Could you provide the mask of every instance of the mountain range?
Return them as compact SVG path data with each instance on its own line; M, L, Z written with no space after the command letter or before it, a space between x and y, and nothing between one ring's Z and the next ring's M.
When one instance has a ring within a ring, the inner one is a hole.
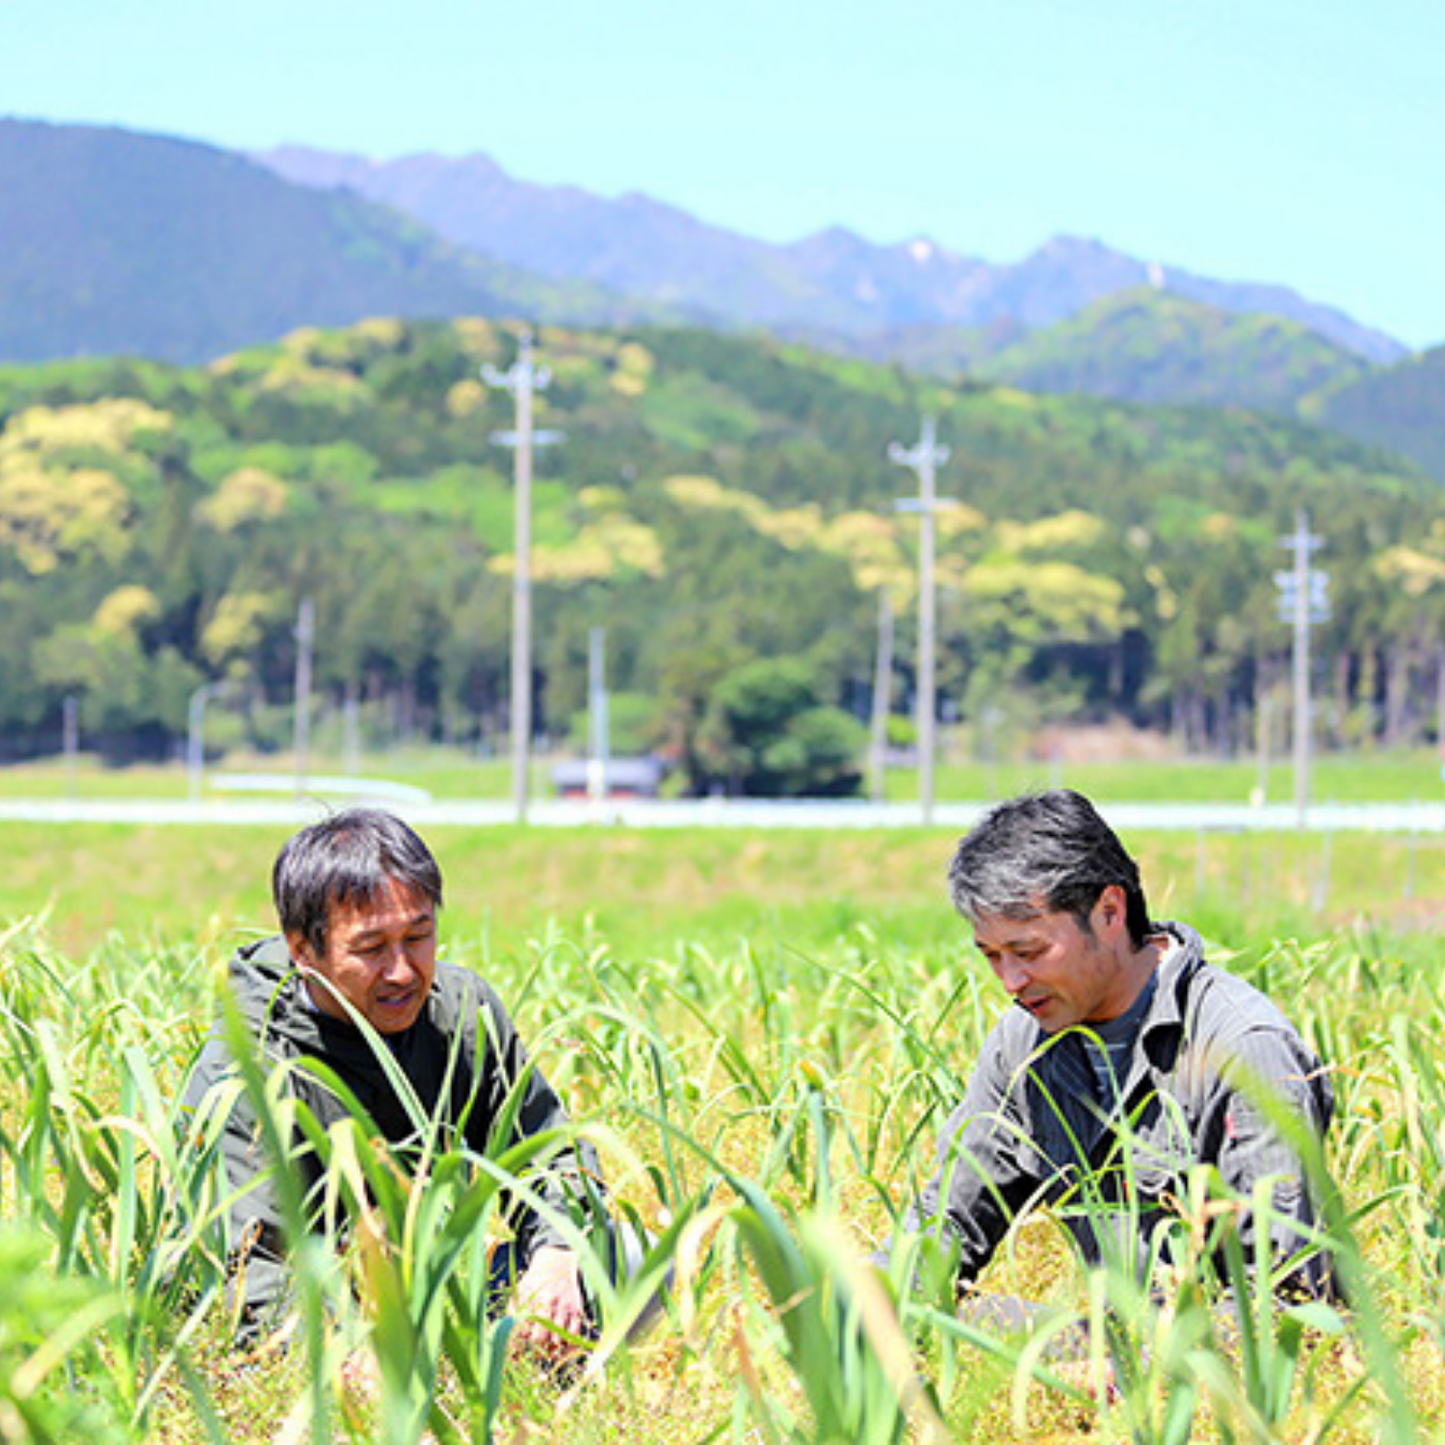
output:
M539 319L591 317L596 323L634 319L649 309L622 303L589 281L552 282L451 244L401 214L345 193L327 193L293 185L241 156L201 143L90 126L62 126L0 118L0 358L20 361L124 351L179 362L199 361L300 326L345 324L369 315L531 314Z
M1412 358L1398 342L1285 288L1216 281L1128 257L1096 241L1058 237L1015 265L997 266L957 255L923 238L881 247L838 227L783 247L707 225L677 209L635 193L611 201L577 189L515 181L485 156L378 161L293 147L249 157L198 142L113 129L0 118L0 361L123 353L194 364L301 327L343 325L375 314L417 318L474 315L600 326L689 323L724 330L762 329L825 350L1039 392L1079 392L1132 402L1248 407L1301 418L1408 457L1445 482L1445 348Z
M1445 349L1417 359L1399 341L1284 286L1218 280L1127 256L1095 240L1058 236L1014 265L995 265L956 254L924 237L882 247L838 226L788 245L776 245L704 223L674 207L633 192L611 201L572 186L545 186L514 179L485 154L451 158L426 153L388 161L291 145L253 154L253 159L294 183L391 206L456 244L558 280L584 278L610 290L724 327L755 325L811 345L943 375L969 374L1035 391L1074 391L1125 401L1247 407L1297 415L1408 457L1445 482Z
M728 320L803 335L841 334L856 339L902 327L986 327L1006 318L1031 331L1071 317L1087 305L1122 290L1150 284L1230 313L1265 312L1292 320L1376 364L1388 364L1408 354L1403 345L1285 287L1217 281L1129 257L1097 241L1065 236L1053 239L1016 265L997 265L961 256L923 237L884 247L837 226L788 245L776 245L703 223L680 210L633 192L611 201L570 186L542 186L514 179L485 154L454 159L426 153L387 161L294 146L254 153L252 158L297 184L352 193L394 207L450 241L552 278L585 278L620 293Z

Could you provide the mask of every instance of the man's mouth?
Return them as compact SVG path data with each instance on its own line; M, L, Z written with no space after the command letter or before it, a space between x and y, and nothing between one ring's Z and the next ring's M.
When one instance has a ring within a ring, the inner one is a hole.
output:
M1015 1003L1024 1010L1035 1016L1049 1004L1049 996L1038 996L1030 998L1020 996L1015 999Z

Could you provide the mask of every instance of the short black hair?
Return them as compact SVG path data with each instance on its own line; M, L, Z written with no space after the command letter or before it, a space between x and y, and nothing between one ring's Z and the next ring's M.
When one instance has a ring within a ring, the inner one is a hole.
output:
M287 935L299 933L316 953L324 953L332 905L372 901L390 881L422 893L437 910L442 906L442 878L435 858L420 837L401 819L379 809L355 808L339 812L301 830L285 843L273 866L272 893L282 929Z
M1138 866L1088 799L1073 790L1061 789L1019 796L991 808L959 843L948 872L951 899L960 913L974 922L991 915L1026 919L1044 911L1070 913L1086 932L1092 911L1105 887L1120 885L1126 898L1126 921L1134 947L1142 947L1152 930Z

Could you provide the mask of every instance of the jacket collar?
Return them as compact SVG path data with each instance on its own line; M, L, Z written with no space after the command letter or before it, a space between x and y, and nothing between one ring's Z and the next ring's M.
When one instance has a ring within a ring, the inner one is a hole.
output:
M1158 980L1152 1004L1140 1028L1140 1052L1155 1066L1167 1066L1184 1030L1188 997L1192 980L1204 965L1202 939L1194 929L1183 923L1167 922L1154 925L1154 935L1167 938L1171 945L1158 968Z

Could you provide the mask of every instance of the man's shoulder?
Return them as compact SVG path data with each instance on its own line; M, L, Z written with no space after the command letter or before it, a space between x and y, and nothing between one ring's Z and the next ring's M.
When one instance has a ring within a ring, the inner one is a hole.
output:
M1165 971L1174 973L1176 986L1183 1000L1187 1029L1198 1040L1229 1041L1257 1031L1276 1032L1298 1039L1298 1030L1276 1003L1257 986L1236 973L1204 959L1197 935L1179 925L1168 925L1174 936L1185 935L1181 958Z
M1329 1072L1318 1052L1274 1001L1252 983L1223 968L1201 963L1190 977L1184 1014L1187 1054L1200 1079L1226 1078L1234 1065L1243 1066L1247 1074L1276 1088L1288 1087L1298 1098L1310 1098L1312 1115L1321 1128L1329 1120L1333 1105Z
M1011 1004L1000 1016L981 1044L975 1069L1012 1074L1036 1055L1040 1046L1048 1040L1035 1019L1022 1009Z
M430 998L433 1019L437 1026L449 1030L460 1025L474 1022L482 1010L505 1018L505 1010L497 993L486 980L473 971L457 964L438 962Z
M241 945L235 950L228 964L228 987L231 1000L259 1049L272 1060L305 1051L296 1045L290 1021L295 1000L288 987L295 971L284 938L276 934ZM233 1075L235 1067L223 1012L218 1008L208 1038L196 1059L183 1095L187 1105L194 1108L212 1085Z
M279 935L272 935L238 947L230 960L228 972L231 993L247 1022L256 1030L268 1029L274 1025L283 996L296 971L285 938Z
M285 937L280 934L272 934L238 946L232 956L229 966L233 977L258 975L277 978L295 970Z

